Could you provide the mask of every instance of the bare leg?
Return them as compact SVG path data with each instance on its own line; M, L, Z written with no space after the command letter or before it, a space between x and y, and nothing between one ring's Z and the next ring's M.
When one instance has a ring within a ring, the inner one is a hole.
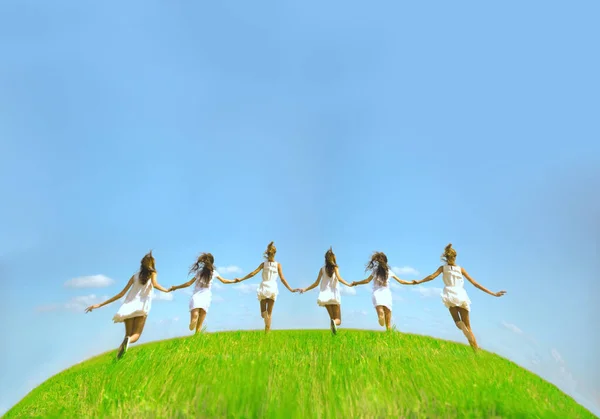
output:
M376 310L378 318L378 321L380 326L384 326L385 324L385 318L384 307L380 305L378 305L377 307L376 305Z
M269 332L271 327L272 313L275 301L272 299L266 299L267 309L267 314L265 320L265 332Z
M202 328L203 323L206 317L207 312L203 309L198 309L199 311L198 319L196 324L196 328L195 332L196 334L200 332Z
M474 347L472 334L469 329L466 325L461 318L461 313L459 307L452 307L448 309L458 329L460 329L463 333L469 342L469 343L473 349L476 349L476 343Z
M192 331L195 329L196 329L197 324L199 315L199 310L201 309L194 309L190 311L190 319L189 330Z
M464 308L459 308L459 312L461 317L462 322L464 323L468 330L471 338L470 341L471 345L475 351L476 350L479 349L476 339L473 333L471 328L469 311Z
M387 330L391 330L391 322L392 314L391 310L384 306L383 308L384 312L386 328Z
M341 306L338 304L332 306L333 316L334 322L335 322L337 326L341 325Z
M140 337L143 331L147 317L148 316L140 316L134 318L133 331L132 335L130 337L130 343L135 343Z
M118 349L117 356L117 358L121 358L125 352L126 348L125 345L129 343L128 342L129 337L133 334L134 327L134 318L124 319L125 329L125 336L121 344Z
M133 330L134 318L128 318L130 319L125 319L124 324L125 322L125 330L126 328L125 335L126 337L131 335L133 332Z

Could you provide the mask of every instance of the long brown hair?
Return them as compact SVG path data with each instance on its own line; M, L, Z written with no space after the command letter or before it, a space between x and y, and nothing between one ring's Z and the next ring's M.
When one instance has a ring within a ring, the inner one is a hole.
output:
M369 262L366 267L366 270L372 270L375 280L384 285L387 281L390 268L389 269L387 256L382 252L374 252Z
M145 285L151 277L152 273L156 273L155 264L155 260L152 254L152 250L146 254L142 259L140 264L139 279L142 285Z
M195 263L190 267L189 273L192 274L192 273L199 278L201 285L206 286L212 280L212 276L215 269L214 264L214 256L210 253L202 253L197 259Z
M441 259L450 265L454 265L456 260L457 254L456 250L453 248L451 243L449 243L445 248L443 253Z
M333 252L331 246L330 248L325 254L325 268L326 272L329 277L332 277L334 273L337 266L335 254Z
M276 252L277 251L273 241L271 242L270 242L264 254L264 257L268 260L269 260L275 256Z

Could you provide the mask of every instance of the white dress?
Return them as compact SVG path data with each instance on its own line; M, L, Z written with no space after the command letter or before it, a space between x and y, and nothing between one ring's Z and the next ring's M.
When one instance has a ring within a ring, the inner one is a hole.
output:
M443 267L443 281L445 286L441 295L442 301L447 308L456 307L462 307L469 311L471 302L464 288L464 279L463 279L461 267L457 266L445 265Z
M144 284L142 284L139 278L139 273L136 273L133 283L123 303L113 318L114 323L122 322L126 319L143 316L147 316L150 310L154 292L151 278Z
M271 299L275 301L277 297L278 293L278 286L276 281L278 276L278 262L273 262L265 261L263 266L262 275L262 281L257 290L257 296L259 301L265 299Z
M322 266L321 271L322 275L320 285L320 291L318 296L317 303L320 306L333 305L341 305L341 299L340 292L338 286L338 279L335 270L332 276L328 276L326 268Z
M392 277L393 273L390 268L388 272L388 278L386 278L385 282L381 283L376 279L378 278L373 278L373 287L372 300L374 307L380 306L384 306L391 311L392 309L392 296L390 288L390 280Z
M217 271L213 270L212 276L209 282L205 285L201 283L200 276L200 271L196 275L196 279L195 283L194 292L190 300L189 307L190 312L195 309L202 309L207 313L212 300L212 293L211 288L213 280L215 280L218 275Z

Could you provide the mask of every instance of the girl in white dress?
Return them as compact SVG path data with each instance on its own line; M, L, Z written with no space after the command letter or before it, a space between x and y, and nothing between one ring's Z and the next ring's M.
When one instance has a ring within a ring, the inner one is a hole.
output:
M452 248L452 244L448 244L445 249L441 259L446 263L439 267L434 273L419 281L415 281L415 285L430 281L443 273L443 281L445 286L441 296L443 304L448 308L453 319L456 325L464 334L472 348L476 351L478 347L476 340L471 328L469 315L471 302L464 288L464 283L463 276L477 288L493 296L500 297L504 295L507 291L500 291L496 293L490 291L473 280L469 275L464 268L456 265L457 252Z
M262 281L257 290L257 296L260 303L261 316L264 320L265 326L265 333L269 332L271 324L273 307L278 295L277 277L279 277L286 288L291 292L296 292L299 290L291 289L284 277L282 271L281 264L275 261L276 248L272 241L268 246L265 255L266 261L260 264L254 271L242 278L236 278L234 282L241 282L254 276L262 270Z
M141 261L139 272L132 276L123 290L118 294L103 303L93 305L87 308L85 312L90 312L95 309L111 303L123 297L128 290L130 290L120 308L113 318L114 323L125 322L125 337L118 351L117 358L121 358L128 349L129 344L134 343L139 339L143 331L148 313L149 313L155 288L163 292L168 293L169 291L158 284L156 279L157 273L155 267L155 260L151 252L145 255Z
M394 279L401 284L408 285L412 285L417 281L410 282L402 280L395 276L389 266L387 256L382 252L375 252L367 265L366 271L370 270L372 273L367 279L356 282L352 282L351 286L366 284L373 280L372 302L376 310L378 318L379 324L386 327L386 330L391 330L392 296L390 288L390 279Z
M320 282L320 291L317 300L318 305L326 308L330 318L330 327L333 334L337 334L337 326L341 325L341 299L340 292L338 288L338 281L347 286L351 286L340 275L335 256L331 248L325 253L325 264L320 270L316 281L308 287L298 290L301 294L315 288Z
M194 275L192 279L182 285L170 287L169 291L186 288L195 283L194 292L189 302L190 318L189 331L195 330L196 335L201 329L212 300L212 292L211 290L212 282L215 278L225 284L230 284L235 282L220 277L214 266L214 256L210 253L203 253L197 259L190 269L189 273Z

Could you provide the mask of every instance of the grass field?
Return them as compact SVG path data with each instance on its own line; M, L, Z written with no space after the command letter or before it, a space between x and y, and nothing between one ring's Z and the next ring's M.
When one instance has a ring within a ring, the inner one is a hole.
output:
M335 337L328 331L274 331L269 334L251 331L205 334L135 346L119 361L114 360L115 351L107 353L75 366L53 377L34 390L6 414L5 418L22 417L235 417L304 418L403 417L451 417L594 418L594 416L554 386L502 357L482 351L475 355L468 346L420 336L369 331L343 330Z

